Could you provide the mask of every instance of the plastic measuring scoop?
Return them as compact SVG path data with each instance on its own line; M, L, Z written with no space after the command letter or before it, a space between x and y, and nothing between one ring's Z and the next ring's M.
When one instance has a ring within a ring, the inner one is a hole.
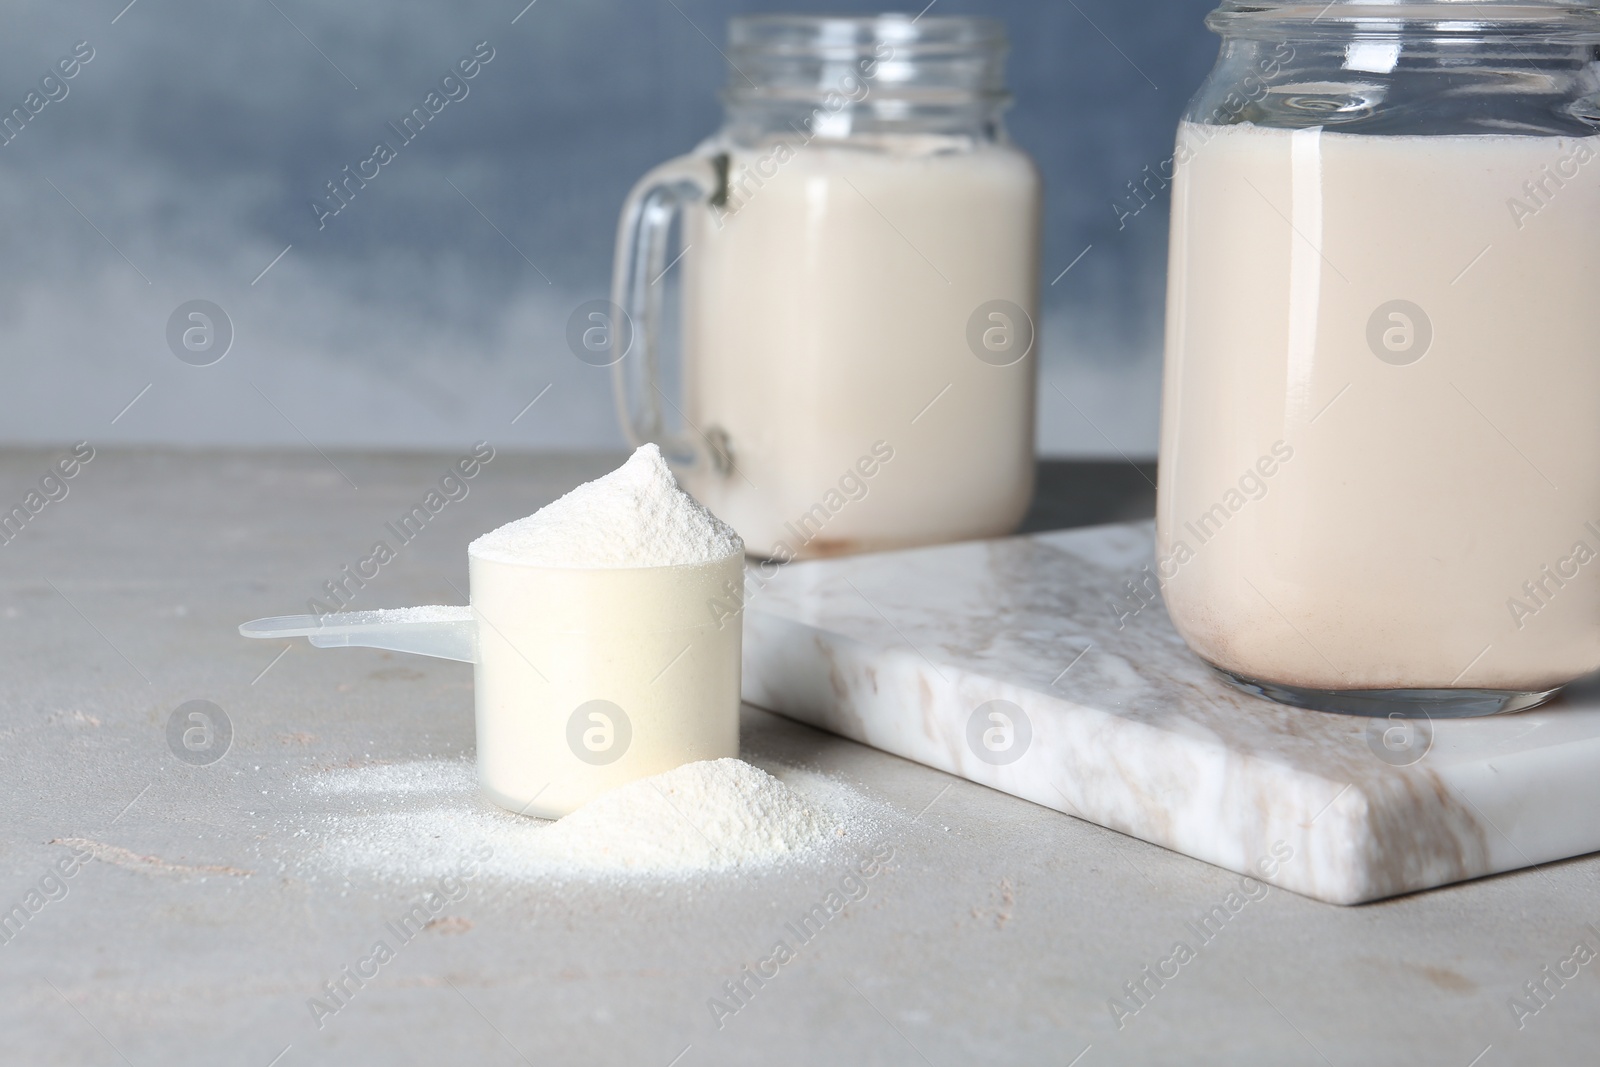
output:
M409 608L271 617L250 621L239 626L239 633L248 638L277 639L305 636L316 647L361 646L471 663L479 662L477 627L471 607L427 606Z
M244 637L261 639L306 638L316 647L366 647L472 663L478 781L487 798L510 812L558 819L611 788L692 762L738 756L743 596L743 553L736 551L707 563L636 567L550 568L468 555L471 606L431 606L274 617L247 622L238 628Z

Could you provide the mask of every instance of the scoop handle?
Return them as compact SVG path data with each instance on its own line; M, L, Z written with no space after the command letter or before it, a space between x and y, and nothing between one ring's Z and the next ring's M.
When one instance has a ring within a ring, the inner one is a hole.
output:
M361 646L471 663L478 662L477 626L469 607L434 608L426 619L406 619L407 609L332 613L324 616L304 615L273 617L250 621L239 626L240 635L251 638L272 639L306 636L315 647Z

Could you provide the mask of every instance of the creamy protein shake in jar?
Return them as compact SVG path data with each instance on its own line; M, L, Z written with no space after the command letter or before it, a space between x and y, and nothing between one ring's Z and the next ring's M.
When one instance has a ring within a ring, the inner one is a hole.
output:
M725 213L690 212L686 239L695 251L685 258L685 415L693 424L718 426L737 447L736 461L749 480L702 463L686 472L685 484L765 555L821 555L1007 532L1019 522L1031 499L1034 438L1032 361L1002 367L975 357L966 333L973 311L1000 297L1032 312L1036 278L1039 182L1030 160L1012 148L946 137L884 136L858 144L794 146L791 159L763 181L763 162L792 147L782 140L731 154L729 204ZM847 482L844 502L824 499L880 440L882 474Z
M1594 10L1455 2L1381 8L1337 2L1312 26L1313 11L1289 4L1225 5L1212 19L1229 43L1179 131L1175 165L1156 566L1172 621L1195 652L1251 689L1290 703L1356 713L1480 714L1529 706L1600 665L1600 450L1591 442L1600 420L1600 305L1591 292L1600 267L1600 148L1585 43L1598 37ZM1505 79L1503 63L1524 69L1527 79Z
M738 529L753 554L783 560L1010 533L1025 513L1033 488L1040 182L1035 166L1003 133L1003 28L988 19L886 16L863 18L747 17L730 22L726 124L692 154L657 167L635 187L622 211L612 311L623 328L593 334L632 341L624 353L598 352L592 362L615 358L620 409L630 439L660 441L689 489ZM656 373L662 275L682 259L684 375L681 402L666 395ZM674 257L665 244L674 219L683 214L683 250Z

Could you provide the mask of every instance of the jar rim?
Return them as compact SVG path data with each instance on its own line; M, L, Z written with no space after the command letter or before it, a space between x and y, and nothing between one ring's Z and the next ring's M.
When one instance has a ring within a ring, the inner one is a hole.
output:
M886 43L918 53L997 50L1007 47L1005 25L997 19L973 16L910 16L900 12L865 16L770 14L732 16L728 22L728 42L730 50L771 54L855 53L868 56L878 44Z
M787 106L844 99L849 106L946 108L962 111L1002 108L1009 99L1004 89L1003 72L1007 41L1004 23L992 18L965 16L914 16L901 13L864 16L820 16L785 14L733 16L729 21L727 58L731 76L722 96L731 107L746 104Z
M1218 33L1234 32L1254 24L1277 24L1334 33L1369 32L1391 32L1398 26L1415 27L1440 36L1469 36L1490 32L1513 32L1522 35L1568 39L1587 38L1600 32L1600 0L1357 0L1224 0L1206 19L1207 26Z

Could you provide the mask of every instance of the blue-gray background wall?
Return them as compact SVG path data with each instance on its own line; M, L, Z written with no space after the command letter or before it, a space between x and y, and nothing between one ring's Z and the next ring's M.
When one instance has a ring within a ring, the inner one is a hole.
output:
M736 13L781 10L869 13L879 4L803 0L473 0L106 0L8 0L0 14L0 111L10 112L80 40L95 56L0 154L0 440L450 447L482 437L510 447L592 448L619 445L606 373L577 362L564 345L565 322L576 304L605 294L618 204L648 166L690 148L718 125L725 19ZM1038 159L1047 183L1040 444L1048 454L1150 455L1155 451L1167 200L1134 213L1127 185L1169 155L1175 120L1217 52L1201 21L1212 0L939 0L929 14L984 14L1005 20L1013 38L1011 135ZM481 40L495 50L465 99L451 104L321 231L309 203L342 168L370 156L373 144ZM186 366L169 351L165 329L175 307L198 298L224 308L236 332L230 353L211 367ZM541 402L511 422L548 385Z

